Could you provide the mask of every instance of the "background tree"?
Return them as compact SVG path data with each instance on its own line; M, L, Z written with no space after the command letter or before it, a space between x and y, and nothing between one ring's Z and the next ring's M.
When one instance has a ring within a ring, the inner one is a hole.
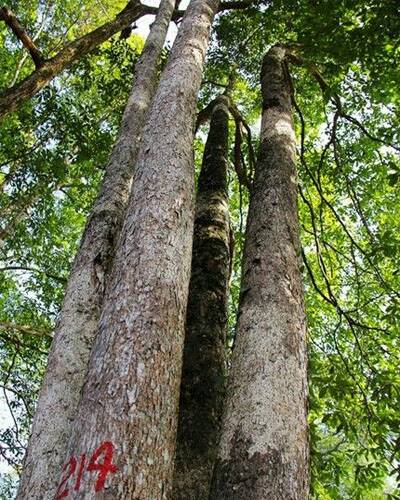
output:
M197 189L191 276L186 317L186 332L184 348L179 413L175 470L172 496L175 500L190 498L207 498L219 439L227 366L228 293L233 245L230 226L228 196L228 151L230 98L226 95L220 95L208 107L210 115L210 127L204 151Z

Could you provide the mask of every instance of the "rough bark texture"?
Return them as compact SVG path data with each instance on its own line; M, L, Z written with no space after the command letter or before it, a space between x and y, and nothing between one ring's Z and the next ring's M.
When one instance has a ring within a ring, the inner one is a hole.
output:
M66 454L73 421L75 417L93 342L97 328L107 275L113 258L115 245L120 232L130 189L134 166L136 161L143 127L157 84L158 62L164 43L174 5L174 0L164 0L144 46L142 54L135 68L134 84L123 115L119 137L111 154L101 189L90 216L72 269L49 357L47 370L39 398L23 472L18 499L52 499L59 479L59 472Z
M205 148L197 193L191 277L186 320L186 334L184 350L179 415L176 461L174 475L173 500L204 499L208 498L213 465L216 457L223 401L225 392L226 358L225 354L228 311L227 297L230 271L230 230L227 185L229 101L227 97L221 96L214 101L208 138Z
M292 119L290 79L284 62L285 50L278 46L271 49L263 61L262 76L263 116L261 130L261 146L250 203L244 256L241 293L235 345L226 406L224 413L222 434L210 498L214 500L266 499L271 500L305 500L308 496L308 482L307 380L306 333L302 286L299 265L300 244L297 205L297 182L295 166L295 137Z
M192 0L185 15L161 80L143 137L128 207L99 324L98 333L91 355L89 368L58 492L59 499L65 490L80 499L170 499L174 456L186 306L189 284L193 234L194 204L193 154L192 149L194 114L211 24L218 5L217 0ZM84 459L88 459L82 468L74 469Z

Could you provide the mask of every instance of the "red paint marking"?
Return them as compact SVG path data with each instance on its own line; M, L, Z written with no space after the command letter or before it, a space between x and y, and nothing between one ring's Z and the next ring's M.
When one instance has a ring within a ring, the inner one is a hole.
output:
M80 463L78 473L77 479L74 488L74 490L77 491L80 489L81 482L84 471L86 455L84 454L82 454L80 459Z
M95 492L101 491L104 487L106 479L108 474L117 472L118 469L112 462L114 446L111 442L107 441L102 443L97 449L92 456L88 465L87 470L90 471L99 471L97 480L95 484ZM104 455L104 459L103 462L98 463L97 460L102 455Z
M74 473L76 468L77 462L75 458L71 457L69 461L63 466L62 472L63 472L69 467L68 473L66 474L64 478L62 478L56 493L55 500L59 500L68 496L69 492L69 491L68 487L61 491L61 490L68 480Z

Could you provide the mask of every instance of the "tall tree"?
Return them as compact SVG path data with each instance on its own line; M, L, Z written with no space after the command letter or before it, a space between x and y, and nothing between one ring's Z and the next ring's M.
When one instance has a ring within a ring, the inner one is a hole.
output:
M262 52L280 40L293 44L290 59L295 89L295 123L299 138L299 205L303 251L309 349L312 498L358 498L376 500L399 496L398 462L399 442L399 326L400 248L397 231L400 214L399 107L400 102L399 21L397 1L358 0L341 2L311 2L307 0L260 0L252 9L218 16L200 95L202 105L215 97L234 61L240 74L234 95L240 111L250 126L258 124L259 102L257 75ZM118 35L82 59L0 123L0 194L1 228L15 220L0 246L0 398L4 398L5 417L0 426L0 459L9 463L0 480L0 497L13 498L9 486L16 483L54 325L62 301L63 289L84 223L94 199L129 92L133 64L141 43L135 34L125 41ZM31 0L9 3L45 58L57 54L59 48L112 18L127 0ZM2 89L29 76L34 64L4 24L0 22L0 81ZM237 247L230 299L230 334L233 330L239 293L240 255L243 240L242 223L248 211L247 193L235 179L230 184L230 209ZM201 135L194 142L195 161L200 161L203 140ZM247 164L247 143L242 141L244 159Z
M179 413L177 447L172 499L176 500L208 498L212 470L216 455L225 388L226 368L226 345L228 314L228 292L231 257L231 246L228 195L227 168L228 164L229 110L230 101L227 95L221 95L211 104L211 122L198 183L195 219L191 276L186 319L186 333L184 350Z
M100 191L86 226L68 283L63 305L56 328L45 377L39 399L20 484L18 498L53 498L58 479L57 475L64 459L82 388L92 346L96 331L107 278L122 224L145 119L157 86L158 63L174 7L174 0L163 0L135 69L134 82L122 120L120 134L111 154Z
M97 336L92 352L88 372L64 470L56 496L60 498L74 486L77 498L92 498L95 490L105 498L169 498L171 489L177 420L177 413L184 334L184 323L189 282L194 218L193 121L211 24L218 6L216 0L192 0L188 7L159 86L143 137L135 172L129 204L103 307Z
M309 490L307 415L307 368L305 316L302 285L299 267L300 245L297 206L297 179L295 165L295 137L292 115L292 87L285 59L286 48L275 45L264 57L261 74L263 109L260 152L256 167L254 184L251 193L243 263L241 292L234 352L218 457L210 499L306 499Z

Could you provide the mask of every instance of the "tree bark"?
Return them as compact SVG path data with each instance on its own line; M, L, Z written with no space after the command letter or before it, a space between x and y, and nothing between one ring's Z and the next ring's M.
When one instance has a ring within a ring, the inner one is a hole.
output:
M40 394L18 494L18 499L53 499L61 466L67 452L68 443L77 409L91 350L96 333L106 281L114 254L114 249L119 236L126 207L143 128L158 82L158 65L174 6L174 0L163 0L135 69L134 84L123 115L119 136L111 154L101 188L88 221L73 265L49 358L47 370Z
M261 146L250 203L244 255L241 294L234 352L221 438L210 498L214 500L268 499L305 500L309 491L307 413L307 367L305 315L301 277L299 268L300 260L299 226L297 208L297 180L295 166L295 135L293 126L291 102L292 87L285 60L285 49L277 45L269 51L263 61L262 74L263 113L261 131Z
M172 499L176 500L199 499L208 499L211 477L217 449L223 400L225 393L226 365L226 342L228 311L228 291L230 272L230 229L227 180L229 120L229 98L222 95L213 102L212 116L199 179L196 206L191 277L186 320L186 334L184 350L178 428L177 448Z
M92 352L88 371L67 457L56 498L63 498L64 493L74 490L74 498L85 499L167 499L171 492L186 307L190 274L194 211L194 181L192 144L195 107L201 80L210 27L218 5L217 0L192 0L185 15L161 80L143 137L128 208L99 324L98 333Z

